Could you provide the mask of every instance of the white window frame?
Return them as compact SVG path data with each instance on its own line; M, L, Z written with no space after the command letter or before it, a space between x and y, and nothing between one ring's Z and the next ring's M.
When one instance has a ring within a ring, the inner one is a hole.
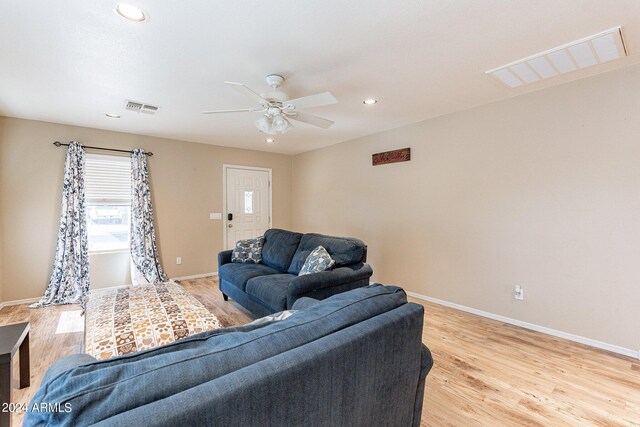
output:
M130 230L131 216L131 200L125 202L119 199L117 200L113 200L105 199L98 203L94 201L89 201L86 197L85 202L85 206L87 218L87 232L88 234L89 220L88 216L89 214L89 206L101 206L105 205L112 206L129 206L129 228L127 232L129 239L127 247L116 249L89 249L89 254L100 254L121 253L130 252L131 242ZM126 161L130 163L130 158L125 156L121 156L105 154L90 153L86 154L87 158L103 158L108 159L110 158L124 163ZM85 164L85 188L86 186L86 178L87 170Z

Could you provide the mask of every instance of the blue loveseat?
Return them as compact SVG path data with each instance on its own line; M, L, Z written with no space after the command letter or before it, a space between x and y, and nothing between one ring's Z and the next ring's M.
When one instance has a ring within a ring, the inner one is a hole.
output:
M304 297L323 299L335 294L368 285L373 272L370 266L366 264L367 246L359 239L344 237L337 237L311 233L305 234L278 229L270 229L265 232L262 253L262 263L231 263L232 250L220 252L218 256L219 287L225 299L230 297L257 316L263 316L291 308L297 299ZM332 270L302 276L298 275L307 257L317 246L323 246L336 262Z
M399 426L419 427L420 423L426 376L433 363L430 352L422 343L424 308L420 305L407 302L404 290L391 286L373 285L333 296L322 301L303 298L294 304L295 313L284 320L204 332L161 347L101 361L87 355L68 356L55 363L47 372L38 391L34 395L24 419L26 426L168 426L317 426ZM38 412L31 409L43 405L62 410Z

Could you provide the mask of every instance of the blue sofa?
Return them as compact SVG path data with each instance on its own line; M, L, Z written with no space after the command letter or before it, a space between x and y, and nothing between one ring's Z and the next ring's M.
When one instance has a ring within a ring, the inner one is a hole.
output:
M337 237L311 233L305 234L278 229L270 229L265 232L262 253L262 264L231 262L231 250L220 252L218 256L219 287L226 301L230 297L257 316L263 316L291 308L297 299L304 297L323 299L335 294L368 285L373 272L370 266L366 264L367 246L359 239L343 237ZM336 262L332 270L300 276L298 275L308 255L321 244Z
M68 356L55 363L47 372L25 415L24 425L29 426L158 426L374 426L420 426L425 379L433 363L430 352L422 343L424 309L421 305L407 302L404 290L392 286L372 285L318 301L303 297L294 306L296 312L287 319L204 332L161 347L101 361L87 355ZM55 405L62 410L41 412L31 410L34 405Z

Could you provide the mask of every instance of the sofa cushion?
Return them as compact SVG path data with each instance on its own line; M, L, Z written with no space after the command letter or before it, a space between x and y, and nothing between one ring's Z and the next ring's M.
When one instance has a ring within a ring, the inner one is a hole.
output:
M289 274L273 274L275 275L264 276L252 278L247 282L245 292L250 295L258 299L276 311L281 311L286 309L288 285L296 276Z
M248 280L255 277L269 275L279 274L279 271L263 264L233 263L228 263L219 267L219 275L220 279L229 282L238 288L244 291Z
M363 261L366 249L366 245L360 239L345 237L336 237L310 233L303 235L287 272L298 275L310 253L319 246L323 246L336 262L334 268L351 265Z
M262 248L264 240L264 236L260 236L254 239L242 240L238 241L232 253L231 261L237 263L260 263L262 260L261 256L262 252Z
M324 247L319 246L310 253L305 262L299 273L300 276L303 275L322 272L323 271L331 269L335 262L331 257Z
M265 264L282 272L286 272L297 249L303 234L279 229L268 229L264 235L264 243L262 249L262 262Z

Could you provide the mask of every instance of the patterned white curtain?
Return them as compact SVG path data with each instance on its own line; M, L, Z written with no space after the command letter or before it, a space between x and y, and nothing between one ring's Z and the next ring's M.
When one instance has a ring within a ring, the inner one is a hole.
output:
M44 295L38 302L29 306L35 308L59 304L70 304L79 303L84 306L86 296L89 291L89 262L87 228L85 209L84 176L84 150L80 143L74 141L69 144L66 158L61 205L61 215L56 250L51 277Z
M132 189L131 212L131 249L132 271L132 281L133 285L144 283L160 283L168 280L161 266L158 256L153 219L153 212L146 157L144 151L140 149L135 149L131 157L132 165Z

